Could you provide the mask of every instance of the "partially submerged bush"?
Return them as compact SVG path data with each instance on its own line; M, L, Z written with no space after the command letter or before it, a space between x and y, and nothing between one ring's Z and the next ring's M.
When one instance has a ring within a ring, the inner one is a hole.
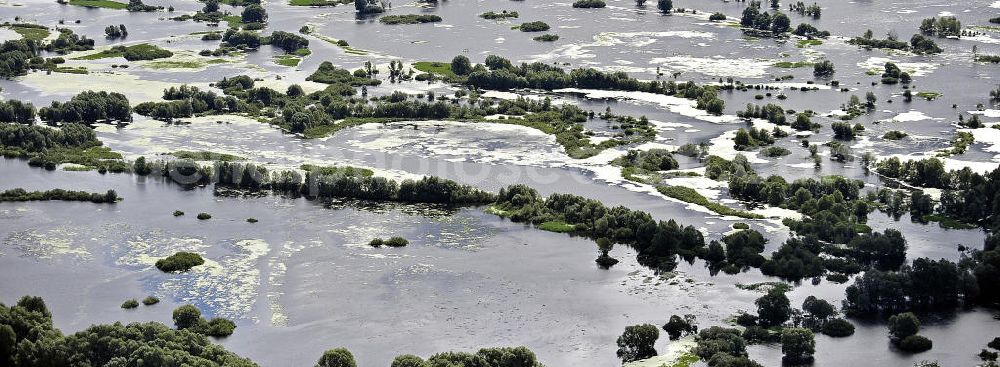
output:
M134 309L138 307L138 301L134 299L129 299L122 303L121 308L124 309Z
M155 265L158 269L164 272L181 272L189 270L196 266L204 264L204 259L199 255L195 253L180 251L166 258L158 260Z

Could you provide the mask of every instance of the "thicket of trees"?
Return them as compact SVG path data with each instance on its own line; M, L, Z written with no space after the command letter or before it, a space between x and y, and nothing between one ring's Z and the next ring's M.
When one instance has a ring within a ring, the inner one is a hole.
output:
M674 95L698 101L697 108L721 115L725 105L717 94L714 86L699 86L692 82L678 84L673 81L640 81L622 72L604 72L589 68L572 69L569 73L558 67L538 62L516 66L499 56L491 55L485 66L477 65L469 75L465 83L470 87L495 90L505 90L519 88L530 88L548 90L567 88L637 91L669 95Z
M5 78L10 78L26 74L29 69L31 63L31 59L37 55L37 51L41 45L34 40L20 39L18 40L8 40L0 44L0 77Z
M35 121L36 113L35 107L29 102L23 102L11 99L12 100L0 101L0 123L11 123L30 124Z
M58 36L43 47L46 51L64 54L74 51L84 51L93 49L95 43L93 39L89 39L85 36L80 36L76 34L71 30L67 28L60 28Z
M120 93L100 91L96 92L87 90L76 95L66 102L53 101L51 105L40 109L39 114L42 120L48 123L68 123L76 122L89 123L118 121L127 122L132 122L132 109L126 96Z
M11 201L48 201L52 200L67 201L87 201L95 203L116 203L120 198L114 190L109 190L105 193L93 193L82 191L76 191L59 189L55 189L44 191L27 191L21 188L16 188L0 192L0 202Z
M257 367L255 363L240 357L211 342L204 335L187 330L175 330L156 322L123 324L119 323L95 325L74 334L65 335L53 326L52 317L43 300L38 297L26 296L10 307L0 304L0 365L16 367L49 366L108 366L127 365L129 361L141 360L150 363L170 361L178 365L205 366Z
M538 224L553 221L574 225L575 233L594 239L606 238L617 243L627 244L636 250L639 262L649 267L669 270L676 266L676 256L680 255L686 259L692 259L705 253L705 242L702 233L691 226L682 226L673 221L656 221L648 213L632 210L621 206L609 208L598 201L567 194L554 194L543 200L535 190L523 185L513 185L500 191L494 206L503 215L514 221Z
M199 254L181 251L167 257L156 261L155 266L160 270L164 272L183 272L189 270L194 267L205 263L204 259Z

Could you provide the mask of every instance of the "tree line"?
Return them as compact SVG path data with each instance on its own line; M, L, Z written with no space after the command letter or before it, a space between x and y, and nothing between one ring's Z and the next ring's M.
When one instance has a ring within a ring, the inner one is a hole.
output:
M111 366L124 365L132 361L142 361L146 363L172 363L178 365L203 366L258 367L253 361L239 356L212 342L207 336L223 336L231 334L236 327L233 322L222 318L205 319L196 307L189 305L181 306L173 311L172 316L176 329L158 322L99 324L66 336L53 325L52 315L41 297L25 296L10 307L0 304L0 365L16 367L64 366ZM394 367L464 366L499 367L543 367L531 350L525 347L482 348L475 353L463 352L443 352L432 355L425 360L417 356L408 354L397 356L392 363ZM316 362L316 367L357 367L353 354L345 348L334 348L324 352Z

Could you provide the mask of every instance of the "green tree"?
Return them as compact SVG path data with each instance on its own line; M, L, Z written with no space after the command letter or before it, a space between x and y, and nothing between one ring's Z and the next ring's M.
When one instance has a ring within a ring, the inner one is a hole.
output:
M662 13L666 14L671 12L673 7L672 0L658 0L657 3L657 7L661 13Z
M757 308L760 325L766 327L779 326L788 321L791 315L791 311L790 302L784 292L778 289L771 289L769 292L755 301Z
M0 365L12 365L17 343L17 336L11 326L7 325L0 325Z
M783 361L796 364L807 363L813 360L812 356L815 352L815 342L813 332L808 329L802 328L787 328L782 330L781 339L783 357Z
M455 74L460 75L467 75L471 72L472 68L471 62L467 57L462 55L457 55L459 56L455 56L451 62L451 69Z
M390 367L424 367L425 363L423 359L415 355L408 354L395 357Z
M771 23L771 29L774 34L782 34L789 31L790 27L790 19L784 14L778 11L773 17Z
M920 322L916 315L910 312L890 316L888 325L891 338L897 341L902 340L910 336L915 335L920 331Z
M241 19L243 23L263 23L267 21L268 16L266 10L262 6L254 4L246 7L241 14Z
M351 352L344 348L337 348L335 349L327 350L320 358L315 367L356 367L356 363Z
M183 305L173 311L172 316L176 328L180 330L196 327L202 319L200 310L192 305Z
M658 355L654 347L655 343L659 336L659 331L656 326L649 324L626 326L624 333L617 339L618 350L617 355L625 363L648 358Z
M219 1L217 0L207 0L202 11L205 13L211 13L218 12L219 10Z

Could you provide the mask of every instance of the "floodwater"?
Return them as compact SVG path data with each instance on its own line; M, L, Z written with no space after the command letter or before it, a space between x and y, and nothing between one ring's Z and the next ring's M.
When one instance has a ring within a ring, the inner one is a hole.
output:
M154 320L170 323L171 308L193 302L207 314L237 320L237 332L219 343L266 366L310 365L325 349L342 346L352 350L362 366L388 365L393 356L503 345L527 345L549 366L617 364L614 341L626 324L663 324L671 314L697 314L702 327L724 324L736 310L751 310L758 294L735 285L778 280L753 272L713 275L700 262L682 263L673 274L657 274L636 264L633 253L621 245L612 252L622 262L609 270L596 268L593 241L542 231L501 219L475 207L463 208L318 202L281 197L239 198L214 196L211 188L185 189L156 178L33 169L20 160L0 160L0 188L115 190L126 200L113 206L84 203L0 203L0 301L11 302L22 294L42 295L54 312L56 325L69 333L94 323ZM149 42L171 50L200 66L187 68L138 62L125 69L111 67L122 60L68 61L68 66L86 66L90 75L36 73L0 83L0 98L27 100L40 107L87 89L119 91L135 102L158 99L162 88L187 83L203 87L226 76L249 74L280 90L295 82L312 89L322 87L303 81L324 60L353 70L365 63L447 61L460 53L479 63L490 53L519 62L535 61L626 72L638 78L706 82L732 77L747 84L772 84L781 90L722 92L727 114L720 118L690 113L692 108L637 93L615 93L612 99L590 91L496 93L497 98L546 97L592 110L648 117L657 127L656 147L706 143L714 155L735 155L729 133L744 125L733 117L748 103L776 103L795 111L812 110L824 115L871 89L879 99L875 111L851 121L865 126L865 135L849 144L856 155L924 157L949 146L959 117L987 103L981 117L987 125L1000 122L1000 112L989 109L988 91L997 87L998 66L972 62L973 45L981 53L1000 54L1000 30L976 27L982 37L935 40L946 52L929 56L857 48L844 42L870 28L882 39L889 30L908 40L924 17L955 14L966 27L987 26L993 0L822 3L823 17L814 19L786 11L795 26L803 21L834 34L821 45L797 47L796 42L748 38L737 28L706 20L713 11L738 18L745 2L675 2L675 7L697 8L697 14L658 15L651 0L643 10L629 0L610 0L606 9L573 9L568 2L441 1L436 7L399 1L388 14L428 13L442 16L442 23L389 26L355 16L351 7L305 8L276 1L264 3L271 19L264 33L310 25L318 35L345 40L368 54L355 56L319 38L310 36L312 53L296 67L275 65L271 48L210 64L196 52L217 47L192 33L221 29L167 18L200 9L199 2L146 1L176 8L174 13L136 13L62 5L46 0L0 0L0 21L24 20L54 27L59 22L103 46ZM130 126L98 126L98 138L127 157L157 157L181 149L236 154L277 169L309 164L364 166L394 179L434 174L490 190L521 182L543 193L574 193L693 225L715 240L740 221L767 235L769 254L790 234L778 218L750 221L719 216L701 207L665 198L650 187L624 181L608 162L632 146L582 160L569 159L552 137L514 125L438 121L361 126L324 139L303 140L251 119L220 115L175 126L138 117ZM923 333L935 342L934 350L916 355L901 354L888 345L885 325L858 323L858 333L842 340L817 335L816 366L857 365L907 366L922 360L938 360L943 365L972 365L999 325L990 311L976 309L927 321ZM985 234L978 230L947 230L872 213L869 224L875 229L898 228L908 237L908 257L958 258L958 245L980 249ZM749 153L757 172L795 178L837 174L864 180L871 189L886 185L854 163L824 160L818 169L796 137L777 142L793 154L772 159ZM946 159L947 167L988 171L1000 165L1000 134L988 128L973 130L977 140L966 153ZM892 60L914 75L914 90L942 93L938 100L903 102L900 86L876 85L880 77L869 72ZM178 250L197 250L210 261L202 268L183 275L163 275L151 263ZM788 294L795 306L812 294L839 305L847 284L805 282ZM843 93L812 77L811 68L779 68L775 62L833 60ZM375 96L396 91L450 95L458 89L441 83L386 83L368 91ZM532 41L534 35L509 28L535 19L547 22L561 39L552 43ZM372 249L365 245L372 237L405 236L412 244L402 249ZM753 346L750 356L767 366L780 364L780 346ZM694 187L710 199L734 205L723 182ZM163 303L126 312L117 307L124 300L153 294ZM831 140L831 118L816 116L823 129L805 138L817 144ZM130 33L125 41L102 38L104 26L125 23ZM508 23L476 17L490 11L517 10L521 18ZM880 138L888 130L906 131L911 136L898 142ZM585 125L600 137L610 130L598 119ZM678 156L683 169L700 167L698 161ZM196 221L199 211L213 214L211 221ZM667 340L660 340L659 351L671 349ZM822 88L815 91L792 90L803 86Z

